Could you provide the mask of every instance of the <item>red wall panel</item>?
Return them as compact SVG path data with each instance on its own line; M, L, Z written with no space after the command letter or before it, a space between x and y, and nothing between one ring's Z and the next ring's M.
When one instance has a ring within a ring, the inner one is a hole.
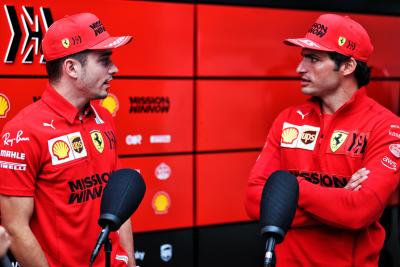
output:
M300 92L299 81L248 81L250 80L232 81L223 80L217 81L200 81L197 82L197 91L196 93L197 105L196 149L201 151L208 150L231 149L255 148L262 147L264 143L270 126L278 113L288 106L300 103L306 99Z
M379 103L387 108L396 114L400 113L399 105L400 93L400 83L396 81L372 81L367 87L367 95L374 99Z
M40 64L40 53L36 54L33 59L33 63L22 64L24 55L19 54L23 51L23 46L26 35L23 25L25 20L32 31L36 31L36 26L41 27L43 34L46 30L40 11L40 7L48 8L54 20L61 18L66 15L82 12L91 12L97 15L103 23L110 34L117 35L129 34L134 36L134 40L130 45L117 49L114 54L114 60L120 68L120 75L129 75L146 76L150 75L161 76L169 75L176 76L191 76L193 72L193 25L194 9L193 5L185 4L162 3L135 1L108 1L104 0L96 1L42 1L35 0L21 3L21 1L11 0L2 3L15 9L18 19L19 28L22 32L22 38L18 48L18 55L13 63L0 64L0 74L45 74L44 64ZM12 31L4 7L0 11L0 29L2 41L0 45L0 57L4 60L12 35ZM34 7L34 13L37 18L38 24L33 17L32 25L23 10L23 5L27 7ZM36 43L34 39L28 39L27 48Z
M309 28L319 15L326 12L307 11L244 7L207 5L198 5L198 75L203 76L270 76L295 75L295 69L300 59L300 49L287 46L283 44L283 39L291 37L303 37ZM383 70L390 76L400 76L400 66L394 58L400 58L398 31L400 33L400 18L369 15L349 15L361 23L368 31L375 47L375 51L370 61L370 65Z
M187 152L192 151L193 147L193 82L184 80L114 80L112 83L112 88L110 92L118 98L119 107L115 117L117 130L119 154L135 154L169 152Z
M259 153L257 152L240 152L242 153L208 154L196 155L196 199L197 203L196 216L196 226L200 226L212 224L216 224L229 223L249 220L244 207L245 192L249 173Z
M34 98L37 99L41 96L46 87L47 83L47 79L0 79L0 94L6 97L0 96L1 100L7 98L8 105L10 110L3 116L0 115L0 130L4 127L5 123L14 117L21 109L30 104L34 102ZM2 105L5 105L5 101L0 104L0 114L3 114L5 110L2 112Z
M167 156L149 157L127 158L121 159L123 166L139 170L144 178L146 185L146 191L145 196L140 206L132 217L133 228L135 232L140 232L178 228L193 227L193 156L189 155L183 156Z

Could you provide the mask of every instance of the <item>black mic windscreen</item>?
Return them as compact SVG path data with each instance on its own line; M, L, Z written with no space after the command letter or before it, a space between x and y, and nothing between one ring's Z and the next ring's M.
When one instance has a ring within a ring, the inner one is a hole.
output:
M289 229L294 217L297 206L299 194L299 187L297 179L295 176L287 172L279 170L272 173L264 186L261 199L260 218L260 222L263 234L270 232L270 234L275 234L277 244L283 241L284 236ZM275 230L279 230L276 233Z
M136 171L131 169L120 169L115 171L111 174L102 196L100 208L100 217L98 221L99 225L103 228L109 225L110 231L117 231L123 223L136 211L144 196L146 188L144 181L140 174Z

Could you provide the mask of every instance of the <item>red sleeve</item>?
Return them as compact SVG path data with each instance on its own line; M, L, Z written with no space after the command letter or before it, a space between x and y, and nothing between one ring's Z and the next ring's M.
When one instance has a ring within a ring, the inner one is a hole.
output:
M260 155L259 156L250 174L246 194L246 202L245 204L248 215L253 219L259 219L260 213L260 204L262 192L266 181L272 172L282 169L280 156L281 154L280 147L281 133L283 124L283 120L285 112L282 112L274 122L267 137L267 140ZM292 223L292 227L302 227L322 224L301 209L299 207L296 211L295 217Z
M5 125L1 134L0 153L0 194L16 196L32 196L34 195L37 173L39 168L40 152L38 141L26 128L21 122L20 126L15 123Z
M366 167L370 172L367 180L363 182L361 190L356 192L347 190L343 188L327 188L314 185L305 181L300 182L300 195L299 206L320 220L327 224L337 227L348 229L359 229L368 225L378 220L389 198L397 187L399 181L400 147L400 141L398 137L390 135L389 132L391 123L385 123L385 125L377 128L371 133L366 151L362 167ZM397 120L392 122L400 125Z

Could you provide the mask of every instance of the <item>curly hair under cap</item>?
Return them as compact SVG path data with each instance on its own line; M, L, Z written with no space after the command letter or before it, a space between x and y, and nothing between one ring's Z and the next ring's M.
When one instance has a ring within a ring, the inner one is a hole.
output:
M367 64L366 62L361 62L363 61L356 60L357 64L354 74L357 81L358 87L359 88L360 88L368 84L369 84L371 76L371 69ZM340 66L347 62L351 57L343 55L339 53L335 52L328 52L329 57L334 61L336 66L335 70L339 70Z

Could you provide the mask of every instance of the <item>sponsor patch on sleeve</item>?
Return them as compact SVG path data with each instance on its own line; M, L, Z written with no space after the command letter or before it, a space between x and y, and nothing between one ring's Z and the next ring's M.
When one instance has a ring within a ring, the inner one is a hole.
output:
M385 155L381 160L382 165L389 169L396 171L397 171L397 167L398 167L396 162L389 157Z
M76 132L61 136L48 140L48 147L51 157L52 161L52 165L56 165L68 162L73 160L82 158L87 156L86 149L80 132Z
M389 144L389 149L392 154L393 155L397 158L400 158L400 144L391 144L390 146Z

